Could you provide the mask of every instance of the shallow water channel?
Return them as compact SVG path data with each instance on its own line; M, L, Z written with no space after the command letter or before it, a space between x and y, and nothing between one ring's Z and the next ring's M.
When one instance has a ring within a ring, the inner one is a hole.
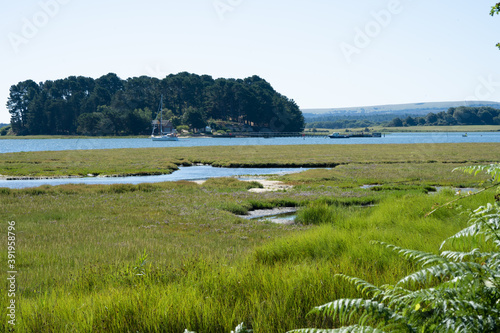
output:
M235 177L247 175L257 176L258 175L268 175L275 174L280 175L299 172L307 170L307 168L218 168L205 165L200 166L179 167L179 170L167 175L143 176L113 177L103 177L99 176L95 177L67 178L35 179L16 179L14 180L0 179L0 187L15 188L24 188L37 187L43 185L51 185L53 186L67 184L99 184L103 185L116 184L132 184L187 180L188 181L205 180L210 178L227 177Z
M463 133L455 132L429 132L421 133L410 132L406 133L388 133L381 137L338 139L331 139L325 136L311 137L256 138L196 138L182 139L178 141L153 141L149 138L78 138L72 139L68 138L62 139L0 139L0 153L39 151L46 151L102 149L139 148L174 147L217 146L276 145L299 145L322 144L338 145L367 144L405 144L428 143L452 143L475 142L491 142L500 143L500 132L478 132L468 133L468 137L463 137Z
M265 221L281 224L293 224L296 216L297 208L293 207L278 207L271 209L261 209L250 211L249 210L248 215L238 215L241 217L247 219Z

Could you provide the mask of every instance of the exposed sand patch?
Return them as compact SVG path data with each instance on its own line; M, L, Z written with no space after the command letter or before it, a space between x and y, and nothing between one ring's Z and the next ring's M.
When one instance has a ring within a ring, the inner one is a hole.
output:
M249 190L249 192L260 193L287 190L293 188L293 186L291 185L287 185L280 181L270 180L265 179L267 178L261 177L257 177L253 178L243 178L245 179L238 178L239 180L244 181L255 181L261 183L263 186L263 188L253 188ZM196 181L192 181L197 184L201 185L207 180L194 180Z
M260 183L265 187L261 188L253 188L248 191L250 192L259 193L277 191L287 190L292 188L294 186L284 184L283 182L279 181L266 180L258 179L253 179L244 181L256 181Z

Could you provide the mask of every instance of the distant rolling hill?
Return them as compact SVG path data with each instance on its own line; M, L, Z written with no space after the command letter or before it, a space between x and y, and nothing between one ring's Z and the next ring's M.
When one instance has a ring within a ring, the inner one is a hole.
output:
M491 101L462 101L460 102L435 102L423 103L401 104L388 105L370 106L359 107L339 108L309 109L301 109L302 112L305 118L312 118L328 116L341 117L353 117L358 118L364 116L385 115L383 114L401 116L407 115L418 116L426 115L430 112L434 113L438 113L442 111L447 111L450 107L469 106L487 106L500 109L500 103Z

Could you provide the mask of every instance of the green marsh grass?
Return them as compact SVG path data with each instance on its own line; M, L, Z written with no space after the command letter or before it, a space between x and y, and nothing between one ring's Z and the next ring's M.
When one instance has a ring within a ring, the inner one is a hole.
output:
M415 168L436 163L484 164L497 161L500 154L500 147L497 143L457 144L364 145L322 145L280 146L278 155L275 146L189 147L97 150L4 153L0 162L0 175L21 177L26 176L38 177L43 176L47 177L101 175L143 175L168 174L177 169L179 165L208 164L217 167L333 167L346 164L377 164L406 163Z
M220 178L212 178L207 180L203 183L203 187L209 189L217 189L221 191L234 190L248 190L254 188L263 188L263 185L257 181L242 182L235 178L229 177L222 177Z
M469 184L462 174L450 172L461 160L498 159L496 146L458 146L461 156L445 151L447 146L430 146L418 163L408 163L410 151L391 151L382 146L346 148L327 146L308 153L306 148L297 149L295 163L313 159L322 163L341 161L347 163L333 169L312 170L278 178L296 186L286 192L260 194L248 192L248 188L260 185L227 178L212 180L200 185L188 181L132 185L69 185L18 190L0 189L1 221L16 220L17 246L19 321L16 331L23 332L181 332L187 329L199 332L229 332L242 321L258 332L283 332L298 327L331 327L337 324L306 314L315 306L337 298L358 296L356 289L331 277L337 273L359 276L377 284L392 283L412 269L411 264L370 244L369 240L380 240L404 247L436 252L442 239L463 228L467 217L456 213L490 200L493 193L485 192L441 209L427 219L423 216L436 205L457 198L451 190L429 195L425 194L425 186ZM293 225L277 225L248 220L235 216L234 211L284 206L299 206L301 223ZM237 150L227 155L224 148L210 148L208 152L186 149L185 156L179 149L158 151L171 153L167 160L185 163L210 157L214 161L237 161L242 164L250 163L252 158ZM128 153L118 152L123 161L112 161L113 152L108 158L112 170L128 167L124 156L129 155L136 169L149 150L132 150ZM30 160L35 173L44 166L44 160L55 155L15 154L17 161ZM277 149L252 147L258 163L273 161ZM274 163L291 162L292 150L286 147ZM106 152L83 152L91 165ZM380 191L358 188L367 181L384 185ZM6 331L6 322L1 322L0 331ZM0 259L5 262L7 254L3 250ZM62 174L70 169L61 164ZM2 305L8 299L2 292ZM5 318L5 306L0 314ZM440 180L439 175L450 176Z
M363 185L384 184L384 189L401 185L406 189L411 185L429 190L432 185L465 187L478 186L483 182L489 179L488 176L482 175L475 177L458 172L450 172L455 168L464 164L454 163L432 162L430 163L388 163L380 164L376 163L364 164L359 164L353 163L345 165L340 165L331 169L313 169L300 173L287 175L281 178L295 185L329 186L358 187ZM375 191L380 189L373 188Z
M436 251L442 238L452 234L465 224L465 216L456 214L456 208L439 210L436 215L426 220L423 216L436 201L445 202L453 197L451 192L432 197L422 194L411 194L384 199L375 207L354 209L344 205L329 205L337 212L336 219L316 227L291 227L260 225L252 232L248 232L253 222L237 221L248 224L245 228L247 237L272 236L272 239L245 246L249 239L225 239L222 232L216 244L206 245L204 251L197 251L196 243L208 241L199 237L190 242L186 239L181 243L162 235L160 242L155 242L153 232L144 234L136 228L126 232L133 225L108 230L103 238L103 230L94 230L91 236L82 219L73 225L75 238L62 231L57 225L75 217L53 213L43 221L40 216L31 223L23 220L25 237L30 237L30 243L21 242L19 251L21 255L20 271L24 272L20 281L20 301L22 305L20 331L85 332L105 331L182 332L184 328L206 332L228 332L242 321L252 326L256 332L283 332L294 327L332 325L319 318L305 316L317 302L326 302L333 297L355 297L356 290L331 277L336 273L354 274L377 283L392 282L412 268L410 264L369 243L373 238L428 251ZM144 266L145 274L138 276L133 273L145 249L149 259ZM119 240L127 240L120 251L110 237L114 233L120 233ZM186 191L192 195L196 186L174 184L162 190L185 186L180 192ZM465 204L468 208L483 200L489 194L481 194ZM186 224L180 224L180 230L173 228L169 232L185 233L182 238L189 238ZM248 249L231 258L226 255L228 251L236 251L236 246ZM183 253L175 259L175 254L164 251L181 246ZM232 225L235 221L228 220L226 226ZM187 228L200 227L195 223Z

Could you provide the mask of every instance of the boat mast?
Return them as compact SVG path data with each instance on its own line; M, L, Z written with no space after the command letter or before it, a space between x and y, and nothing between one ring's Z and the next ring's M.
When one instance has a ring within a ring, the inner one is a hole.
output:
M160 108L160 136L163 136L163 129L162 112L162 107L163 95L161 95Z

